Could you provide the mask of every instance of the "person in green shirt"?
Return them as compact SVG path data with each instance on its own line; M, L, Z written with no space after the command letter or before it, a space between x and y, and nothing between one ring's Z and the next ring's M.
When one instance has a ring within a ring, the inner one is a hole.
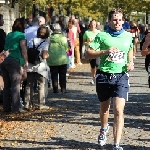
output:
M111 11L110 10L108 18L109 22L109 26L107 30L103 32L100 32L90 44L85 56L89 59L100 57L101 61L97 71L96 78L96 90L100 104L100 114L101 126L100 133L98 136L98 142L102 147L106 142L106 134L109 128L108 121L110 105L110 101L112 97L113 102L114 118L114 124L113 131L114 141L113 150L123 150L123 148L119 145L121 137L123 126L124 124L123 113L126 99L128 101L129 82L129 78L128 71L132 71L134 69L133 56L133 50L132 35L128 32L123 29L122 26L124 22L123 19L123 12L119 9L115 9Z
M53 24L54 32L51 34L50 39L50 45L48 50L49 56L47 59L47 63L50 68L51 76L52 81L53 93L58 93L58 74L59 76L59 82L61 89L62 94L65 94L66 92L66 81L67 65L69 62L69 60L66 52L69 50L69 46L67 40L67 39L61 32L61 26L57 23L55 24Z
M90 23L90 29L85 32L83 36L83 44L88 48L89 45L94 39L97 34L100 33L100 30L97 30L96 27L96 20L92 20ZM91 84L94 84L95 82L95 78L96 72L98 65L96 62L96 59L90 59L89 62L90 60L91 72L92 77Z
M6 37L4 49L4 51L9 51L9 53L8 55L2 63L1 65L1 69L4 82L3 97L4 101L3 102L3 108L4 112L11 112L11 111L16 113L21 112L23 112L23 109L20 108L20 90L21 72L21 67L24 67L22 68L27 69L28 65L27 53L25 36L24 33L24 19L22 18L17 18L14 22L13 26L12 27L12 32L9 33Z

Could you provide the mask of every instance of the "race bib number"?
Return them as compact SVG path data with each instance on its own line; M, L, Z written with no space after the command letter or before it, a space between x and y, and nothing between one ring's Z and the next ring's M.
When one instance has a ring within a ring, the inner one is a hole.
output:
M115 53L110 53L107 58L107 60L112 62L119 63L123 63L124 62L124 58L125 54L123 51L119 51Z

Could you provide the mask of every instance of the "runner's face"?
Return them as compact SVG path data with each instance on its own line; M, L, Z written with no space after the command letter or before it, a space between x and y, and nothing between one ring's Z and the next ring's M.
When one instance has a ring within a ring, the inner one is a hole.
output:
M109 22L109 26L113 29L117 31L120 31L122 28L123 22L124 24L123 17L122 13L115 13L114 15L113 13L111 20Z
M91 28L94 29L96 28L96 21L92 21L90 25Z

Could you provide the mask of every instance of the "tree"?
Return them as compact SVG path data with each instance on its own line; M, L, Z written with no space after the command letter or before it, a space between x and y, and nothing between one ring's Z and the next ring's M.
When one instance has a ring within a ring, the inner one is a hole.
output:
M106 0L65 0L35 0L36 4L38 4L40 10L43 10L45 6L47 12L48 14L47 8L50 8L48 7L53 6L57 14L58 12L58 4L61 3L63 4L63 10L64 14L67 14L67 7L68 9L69 7L73 14L77 14L77 12L80 16L85 17L91 16L91 17L96 19L99 17L106 18L108 14L109 11L114 8L118 7L122 9L126 16L128 16L130 15L132 11L136 11L145 12L148 10L149 1L147 0ZM27 11L27 15L28 17L31 13L32 7L32 0L18 0L20 8L20 12L24 15L25 10L25 6L26 4Z

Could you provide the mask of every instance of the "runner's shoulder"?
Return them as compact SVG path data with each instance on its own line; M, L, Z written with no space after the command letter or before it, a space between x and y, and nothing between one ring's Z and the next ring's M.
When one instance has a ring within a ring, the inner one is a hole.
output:
M123 33L125 36L132 37L132 33L128 32L129 31L124 31Z
M108 34L108 32L107 31L103 31L101 32L100 32L96 35L99 37L103 36L107 36Z

